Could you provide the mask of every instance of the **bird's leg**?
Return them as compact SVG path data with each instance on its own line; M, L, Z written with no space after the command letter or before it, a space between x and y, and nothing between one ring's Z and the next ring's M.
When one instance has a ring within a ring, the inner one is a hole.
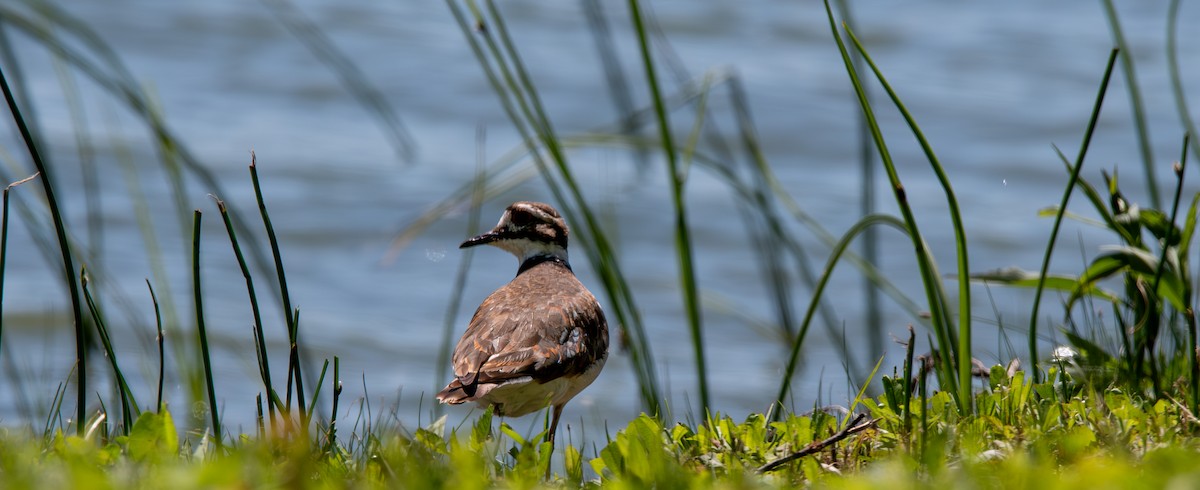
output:
M554 406L550 428L545 440L551 443L552 449L554 445L555 436L560 417L565 404L565 403Z
M550 443L550 451L553 452L556 432L560 417L565 404L565 403L553 406L553 412L550 427L546 437L545 441ZM549 480L551 476L551 468L548 463L545 475L546 480Z

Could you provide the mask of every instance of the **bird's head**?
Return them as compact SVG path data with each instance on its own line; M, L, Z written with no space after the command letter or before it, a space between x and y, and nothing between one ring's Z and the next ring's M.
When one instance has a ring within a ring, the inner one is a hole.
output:
M540 256L553 256L565 260L567 256L568 228L561 216L551 205L538 202L520 201L508 206L498 223L491 231L466 240L459 247L464 248L487 244L492 245L516 255L519 260L524 261L530 258Z

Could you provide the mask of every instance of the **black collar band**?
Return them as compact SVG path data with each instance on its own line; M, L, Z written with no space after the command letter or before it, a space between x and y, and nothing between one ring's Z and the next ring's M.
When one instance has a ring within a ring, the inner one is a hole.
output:
M518 275L540 264L547 262L551 262L556 263L570 270L572 269L566 259L553 255L537 255L527 259L521 264L517 273Z

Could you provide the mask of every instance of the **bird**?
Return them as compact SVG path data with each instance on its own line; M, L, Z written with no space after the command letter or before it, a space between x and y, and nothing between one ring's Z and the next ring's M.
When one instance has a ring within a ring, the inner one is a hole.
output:
M494 291L479 305L452 354L454 377L435 397L440 403L453 405L474 402L502 417L519 417L549 406L553 407L551 423L545 439L552 447L559 420L565 404L594 381L604 366L608 355L608 329L604 314L595 297L576 277L568 261L568 227L556 209L546 203L522 201L509 205L494 229L462 242L460 249L484 245L491 245L515 255L520 264L516 275L510 282Z

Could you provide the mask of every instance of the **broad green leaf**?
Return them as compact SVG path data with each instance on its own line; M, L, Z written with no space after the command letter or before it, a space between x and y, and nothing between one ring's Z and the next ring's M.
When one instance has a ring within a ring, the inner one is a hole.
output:
M130 458L141 461L161 461L167 458L176 456L179 450L178 435L170 413L164 409L161 414L149 411L143 412L134 423L126 442L126 447Z

